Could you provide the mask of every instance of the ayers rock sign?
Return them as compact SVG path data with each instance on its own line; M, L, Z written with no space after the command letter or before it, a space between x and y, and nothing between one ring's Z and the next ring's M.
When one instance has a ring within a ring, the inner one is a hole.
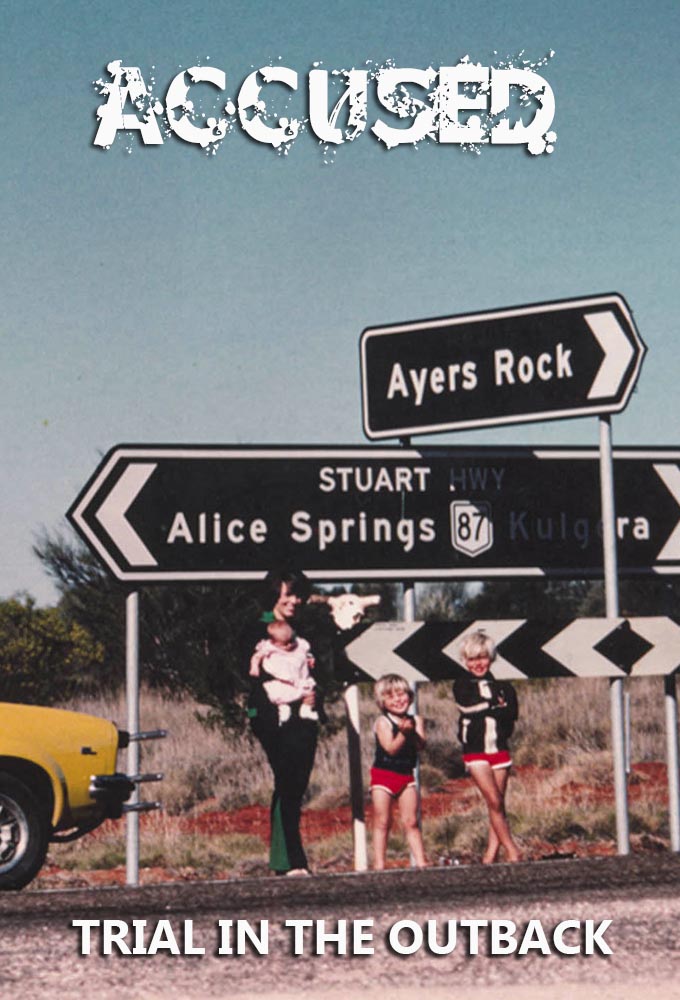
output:
M625 408L636 381L646 349L635 326L630 308L621 294L609 294L367 329L360 340L364 432L371 439L617 412Z

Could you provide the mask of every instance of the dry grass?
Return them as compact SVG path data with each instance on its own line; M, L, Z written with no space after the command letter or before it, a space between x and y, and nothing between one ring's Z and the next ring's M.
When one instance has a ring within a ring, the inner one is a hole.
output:
M142 817L141 866L162 865L180 875L189 868L210 876L264 871L265 846L259 837L241 833L205 835L183 831L179 819L213 809L233 810L247 805L268 803L271 792L270 774L260 746L248 735L226 731L214 723L210 710L187 699L174 699L149 690L141 691L141 722L143 729L168 728L168 739L142 744L142 770L164 771L163 783L143 788L142 798L161 797L165 810ZM518 683L520 718L514 740L514 760L521 769L509 784L508 807L514 829L525 846L538 842L558 844L568 838L614 840L615 817L603 791L611 782L609 683L605 680L569 680ZM448 683L420 686L418 708L427 721L428 745L421 764L423 793L434 792L462 772L456 738L456 715ZM332 733L321 738L306 804L313 808L335 809L348 803L348 771L342 701L330 707ZM633 761L665 760L663 684L659 677L630 681L632 730L631 753ZM479 855L486 835L486 813L473 793L463 811L427 821L423 832L430 857ZM70 845L52 846L49 860L71 869L106 868L125 863L124 824L109 823L96 834ZM662 837L667 835L667 812L657 796L642 789L631 807L631 832ZM317 868L343 866L352 855L350 831L309 844L310 859ZM372 722L376 713L369 686L361 686L362 766L366 776L373 756ZM69 707L107 717L125 729L126 717L124 698L84 699ZM404 853L403 842L397 833L390 844L393 851ZM124 754L118 765L125 769Z

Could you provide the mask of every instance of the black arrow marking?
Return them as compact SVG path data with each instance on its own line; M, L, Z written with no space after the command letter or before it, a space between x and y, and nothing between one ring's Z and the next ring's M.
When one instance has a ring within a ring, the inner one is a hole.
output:
M528 620L498 645L498 653L516 668L529 677L573 677L572 673L558 661L545 652L542 647L561 631L569 622L558 623L554 622L549 623L532 620Z
M394 652L407 661L410 665L426 674L432 681L449 680L466 673L465 669L443 652L444 648L459 637L469 626L469 622L429 622L397 647Z

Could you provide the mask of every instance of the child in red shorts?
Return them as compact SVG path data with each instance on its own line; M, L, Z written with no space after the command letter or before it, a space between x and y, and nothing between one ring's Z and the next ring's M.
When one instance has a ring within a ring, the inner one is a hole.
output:
M495 644L485 632L480 630L468 634L461 644L460 657L469 674L456 679L453 685L453 693L460 713L458 730L465 766L484 798L489 814L488 843L481 862L488 864L495 861L502 846L508 861L519 861L520 853L509 829L505 809L506 788L512 762L508 744L518 714L517 697L511 683L495 680L489 669L496 656Z
M374 725L376 751L371 773L371 794L373 806L373 867L377 870L384 869L388 834L391 826L394 805L398 800L400 819L416 867L425 867L427 863L417 816L417 793L414 774L418 753L425 746L424 724L420 717L409 713L413 698L413 693L407 681L399 675L389 674L377 680L374 690L375 699L382 713Z

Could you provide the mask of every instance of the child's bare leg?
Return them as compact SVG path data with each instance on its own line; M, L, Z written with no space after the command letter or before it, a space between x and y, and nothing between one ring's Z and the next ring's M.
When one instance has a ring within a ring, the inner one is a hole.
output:
M416 867L425 867L427 864L421 832L418 825L417 814L417 808L418 800L416 786L408 786L401 793L398 800L400 820Z
M499 850L501 845L497 835L492 825L490 825L489 830L488 841L486 850L482 858L482 862L486 864L493 863L497 858ZM505 816L505 795L510 768L492 769L492 773L502 799L503 811Z
M510 775L510 767L493 769L492 772L502 801L502 807L503 815L506 816L505 807L505 798L508 780ZM500 842L494 830L490 826L489 843L483 861L488 857L488 861L492 862L496 860L500 846ZM518 860L518 858L514 858L513 860Z
M508 778L507 769L500 772L494 771L487 762L470 766L470 774L485 800L489 813L490 830L488 847L482 859L484 863L490 863L494 861L497 854L499 845L504 847L508 861L516 861L520 859L520 852L512 837L505 814L504 796Z
M373 807L373 868L381 871L385 866L387 839L390 826L393 803L393 797L384 789L374 787L371 791Z
M500 847L500 842L493 827L490 822L489 826L487 846L482 858L482 863L486 864L490 864L496 861Z

